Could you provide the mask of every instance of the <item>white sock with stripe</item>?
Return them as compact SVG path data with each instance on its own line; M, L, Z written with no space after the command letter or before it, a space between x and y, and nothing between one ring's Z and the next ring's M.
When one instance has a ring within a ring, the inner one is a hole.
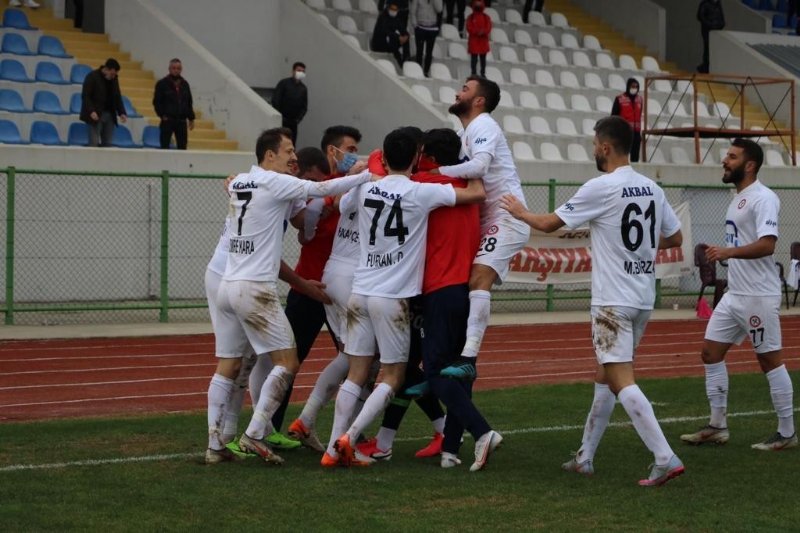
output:
M580 463L589 460L593 460L598 446L607 427L614 409L616 401L616 397L606 384L594 383L594 398L585 424L581 447L576 455L576 460Z
M320 374L310 395L304 406L299 418L308 429L314 427L317 418L320 411L335 395L340 385L346 377L349 370L348 356L340 351L335 358L330 362Z
M258 355L249 377L249 386L252 405L256 406L260 398L261 390L266 379L273 367L272 360L268 354Z
M253 416L246 431L247 435L253 439L260 440L272 433L273 429L271 418L281 404L292 381L294 376L283 366L276 365L268 375L261 390L258 402L254 410Z
M394 392L391 386L385 383L381 383L377 385L364 404L362 410L353 422L347 432L351 439L353 443L366 427L379 415L383 412L391 400L394 396Z

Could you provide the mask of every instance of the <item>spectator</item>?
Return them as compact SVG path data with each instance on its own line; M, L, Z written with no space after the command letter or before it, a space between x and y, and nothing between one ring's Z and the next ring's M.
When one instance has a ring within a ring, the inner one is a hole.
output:
M402 25L398 15L399 11L399 6L395 3L390 3L386 7L377 18L370 44L370 50L377 52L387 52L392 53L400 66L409 58L410 54L409 35L406 29L406 26Z
M429 73L432 62L433 47L437 36L440 30L440 25L441 15L443 8L442 0L416 0L414 9L412 13L412 24L414 28L416 47L416 62L421 65L425 76L429 77Z
M616 97L612 106L611 115L619 116L626 120L630 125L633 131L633 140L631 145L630 158L630 162L638 162L639 158L641 138L641 121L643 106L643 100L639 94L639 82L634 78L628 78L626 85L626 91Z
M9 0L9 7L20 7L24 6L33 9L40 7L40 4L32 0L25 0L23 3L19 0Z
M407 31L408 27L410 12L410 0L393 0L388 3L396 5L398 9L397 19L401 27L405 31ZM383 12L387 4L387 0L378 0L378 8L379 12Z
M295 62L292 67L292 76L279 81L272 96L272 106L282 114L282 126L291 130L293 144L297 142L298 126L306 114L308 105L307 87L302 81L306 75L306 65L302 62Z
M174 58L169 63L169 74L156 83L154 92L153 103L156 113L160 119L160 145L162 149L167 149L174 134L178 150L186 150L188 141L187 122L189 131L193 129L195 117L192 96L189 84L182 76L182 64L180 59Z
M701 0L698 9L697 18L701 25L701 33L703 40L703 58L702 62L697 68L699 73L709 73L709 32L713 30L722 30L725 26L725 20L722 6L720 0Z
M118 114L122 123L127 122L127 115L124 107L117 77L120 69L120 63L113 58L109 58L101 67L89 73L84 80L82 88L82 103L80 115L80 120L89 124L89 146L110 146Z
M485 77L486 63L486 56L490 50L490 35L492 28L492 22L490 17L484 13L484 0L474 0L472 7L473 11L471 15L467 18L466 25L468 36L468 51L471 57L471 74L476 76L476 67L479 58L480 60L480 76Z
M536 11L541 13L543 8L544 0L525 0L522 16L523 22L527 24L529 21L529 14L531 10Z
M73 0L74 7L73 18L74 23L73 24L75 28L82 28L83 20L84 0Z
M788 0L787 5L787 24L791 24L792 17L797 15L796 22L796 34L800 36L800 0Z
M444 0L446 9L445 22L452 25L456 16L458 19L458 23L457 27L459 32L462 37L464 36L465 18L466 0Z

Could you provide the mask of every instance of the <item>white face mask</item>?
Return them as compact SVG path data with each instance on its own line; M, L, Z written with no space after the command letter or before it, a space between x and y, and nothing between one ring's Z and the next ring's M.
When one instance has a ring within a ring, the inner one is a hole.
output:
M294 74L294 78L299 81L303 80L306 76L305 72L303 71L295 71Z
M639 90L638 88L631 88L629 92L629 94L631 94L633 96L637 95Z
M388 13L389 16L393 18L397 16L398 12L399 11L389 10Z

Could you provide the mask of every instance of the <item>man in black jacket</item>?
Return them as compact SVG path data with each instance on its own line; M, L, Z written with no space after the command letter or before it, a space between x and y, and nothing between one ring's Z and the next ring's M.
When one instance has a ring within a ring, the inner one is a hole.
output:
M720 0L702 0L699 5L697 14L697 18L701 25L701 33L703 40L703 62L697 68L699 73L709 73L709 33L713 30L722 30L725 26L725 20L722 6Z
M106 147L111 145L114 129L117 123L117 114L121 122L126 123L127 117L121 95L117 76L121 66L114 58L108 58L104 65L88 74L85 79L82 88L82 105L79 119L89 125L89 146L101 146Z
M272 97L272 105L282 116L282 126L291 130L293 143L296 143L299 122L303 119L307 111L308 102L307 93L307 87L302 81L305 77L306 65L301 62L295 62L292 67L292 76L281 80L276 87Z
M391 3L382 11L376 21L370 43L370 50L377 52L388 52L393 54L401 68L405 61L409 59L410 54L409 35L407 27L403 25L402 19L399 15L399 6L395 3Z
M188 130L193 129L195 117L191 92L189 84L182 76L182 64L180 59L174 58L169 62L169 74L156 83L154 92L153 103L156 113L160 118L160 145L162 149L167 149L174 134L178 150L186 150L188 141Z

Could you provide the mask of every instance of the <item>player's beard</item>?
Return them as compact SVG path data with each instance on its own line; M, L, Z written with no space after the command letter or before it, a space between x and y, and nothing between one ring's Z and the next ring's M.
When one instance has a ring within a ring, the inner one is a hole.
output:
M596 154L595 155L595 160L598 171L602 172L606 172L607 164L607 158L603 156Z
M448 112L460 118L468 114L471 108L472 100L459 100L454 103L449 107Z
M723 173L722 182L728 184L732 183L735 185L739 184L745 177L744 170L744 166L740 164L737 168L729 170L724 174Z

